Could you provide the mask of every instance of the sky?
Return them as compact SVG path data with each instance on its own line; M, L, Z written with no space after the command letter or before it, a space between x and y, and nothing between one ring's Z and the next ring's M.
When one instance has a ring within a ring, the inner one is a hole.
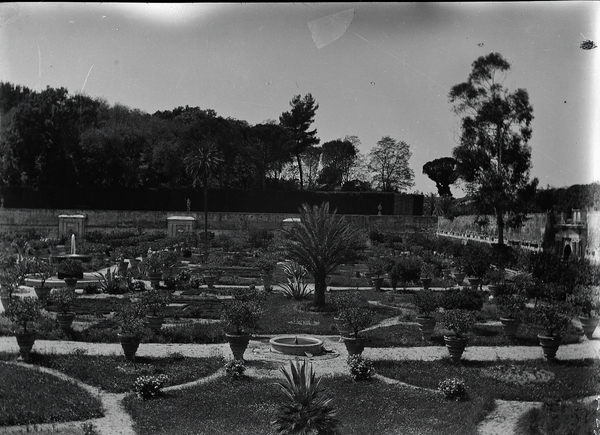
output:
M218 115L247 121L251 125L278 118L295 95L311 93L319 105L313 125L322 143L355 134L361 141L360 151L366 155L384 135L407 142L413 154L409 163L415 174L415 191L436 192L435 183L422 173L422 166L433 159L449 156L459 141L460 119L452 112L448 94L452 86L466 81L476 58L498 51L512 66L504 85L510 90L527 89L534 112L532 140L532 177L538 177L541 186L563 187L600 181L600 49L581 50L582 41L591 40L600 46L600 2L352 3L266 3L260 4L156 3L0 3L0 80L37 89L65 87L72 94L82 93L150 113L186 105L215 110Z

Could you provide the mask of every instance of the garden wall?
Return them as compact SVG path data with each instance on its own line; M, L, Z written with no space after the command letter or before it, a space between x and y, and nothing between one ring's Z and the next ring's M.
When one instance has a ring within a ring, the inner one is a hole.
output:
M34 230L39 234L51 237L58 237L58 216L80 214L85 215L85 226L87 230L109 231L119 229L136 229L141 227L146 230L167 232L167 218L174 216L193 216L196 220L195 227L198 231L204 228L204 212L184 212L178 213L163 211L84 210L64 209L24 209L0 208L0 234L11 234L20 233L30 230ZM288 213L220 213L210 212L208 216L208 226L210 231L218 233L223 232L260 229L274 230L281 229L284 219L298 217L298 214ZM364 215L340 215L355 225L369 230L375 228L385 231L411 231L424 229L434 231L437 227L437 217L425 216L393 215L372 216Z

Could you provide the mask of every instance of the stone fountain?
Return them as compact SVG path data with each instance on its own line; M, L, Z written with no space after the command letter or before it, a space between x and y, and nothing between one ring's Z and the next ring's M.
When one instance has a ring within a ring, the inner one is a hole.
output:
M60 262L69 259L79 260L86 263L92 261L92 256L85 254L77 254L76 250L76 246L75 233L71 237L70 254L53 254L49 257L51 262Z
M323 351L323 341L313 337L281 336L280 336L279 337L275 337L270 340L271 351L288 355L309 356L320 355Z

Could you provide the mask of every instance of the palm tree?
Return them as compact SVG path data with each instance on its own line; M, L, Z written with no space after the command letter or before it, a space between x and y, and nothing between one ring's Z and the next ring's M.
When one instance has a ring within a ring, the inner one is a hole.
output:
M281 406L279 416L272 422L278 433L288 435L297 435L314 433L315 430L318 435L332 435L337 433L337 429L340 425L340 421L336 417L336 410L331 404L332 399L321 396L320 379L316 379L311 365L307 366L305 359L304 361L290 361L289 373L283 365L279 368L285 378L285 383L281 382L277 383L285 396L290 402Z
M208 201L208 187L207 189L208 180L216 171L218 167L224 160L220 151L217 147L215 142L202 141L191 154L185 157L184 162L187 173L194 178L193 186L197 186L198 180L202 180L204 199L204 242L206 250L208 239L208 221L207 223L208 213L207 207Z
M305 267L313 277L315 281L315 288L314 305L322 308L325 304L326 279L328 275L334 271L339 265L355 261L361 258L364 245L360 230L345 222L343 218L337 219L334 211L330 214L329 203L324 203L320 206L310 206L304 203L300 209L300 222L288 229L283 230L287 237L284 243L288 257Z

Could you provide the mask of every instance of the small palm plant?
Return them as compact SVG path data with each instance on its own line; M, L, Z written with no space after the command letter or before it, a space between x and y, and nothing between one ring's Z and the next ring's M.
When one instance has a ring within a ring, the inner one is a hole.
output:
M364 245L364 239L360 234L360 230L341 219L337 219L334 212L330 213L329 203L324 203L320 206L310 206L304 203L300 209L300 222L289 229L283 229L286 237L284 245L288 258L304 266L313 277L315 282L314 305L321 308L326 305L325 297L327 276L334 271L340 265L357 260L361 257L361 252Z
M320 384L321 378L317 379L311 365L307 365L306 361L290 361L289 371L282 365L280 369L286 381L277 384L289 402L281 406L278 417L272 423L278 433L288 435L315 433L325 435L338 433L337 429L341 423L336 417L337 413L335 409L331 404L332 399L323 396Z

